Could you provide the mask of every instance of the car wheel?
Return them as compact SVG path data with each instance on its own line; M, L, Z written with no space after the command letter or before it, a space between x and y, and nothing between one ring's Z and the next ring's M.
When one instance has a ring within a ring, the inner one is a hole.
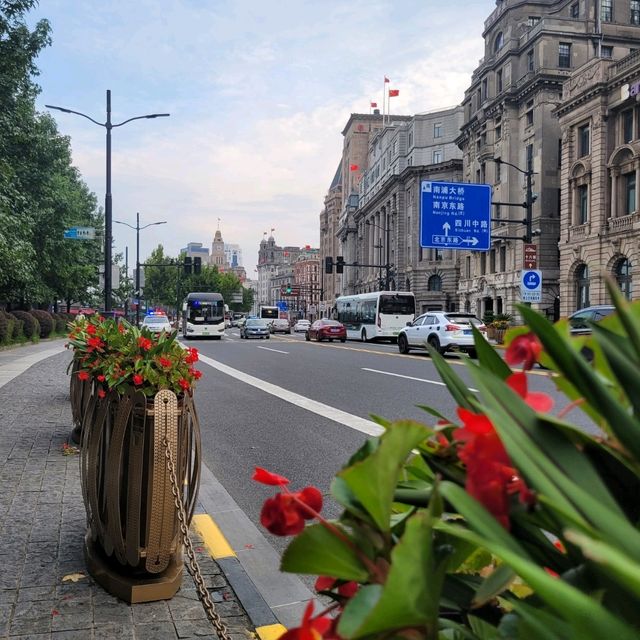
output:
M316 337L316 341L319 342L321 342L323 338L322 337L319 332Z
M367 334L365 329L363 329L361 335L361 341L363 342L367 342Z
M268 335L267 334L266 339L270 339L270 335Z
M306 341L310 341L310 336L308 332L305 332L305 339Z
M430 336L428 339L428 344L441 355L444 353L440 345L440 342L437 336Z
M341 338L340 341L341 343L345 343L346 342L346 338Z
M468 356L473 359L477 359L477 353L476 349L469 349L467 352Z
M332 338L329 338L329 341L330 343L334 341L333 340Z
M403 334L402 334L398 336L397 345L398 343L398 348L400 353L405 354L409 353L409 348L408 341L405 335Z

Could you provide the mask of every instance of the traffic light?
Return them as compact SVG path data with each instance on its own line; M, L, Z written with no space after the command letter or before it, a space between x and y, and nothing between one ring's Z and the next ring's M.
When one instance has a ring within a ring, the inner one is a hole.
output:
M333 272L333 257L329 256L325 257L325 273L328 274L332 274Z
M192 258L190 257L185 257L184 259L183 266L183 270L185 275L190 275L192 272Z
M338 274L342 274L344 270L344 258L341 256L337 256L336 259L336 273Z
M292 292L292 288L291 284L287 284L286 287L286 293L287 295L291 295Z
M193 273L197 275L201 275L201 265L202 261L201 257L197 257L193 258Z

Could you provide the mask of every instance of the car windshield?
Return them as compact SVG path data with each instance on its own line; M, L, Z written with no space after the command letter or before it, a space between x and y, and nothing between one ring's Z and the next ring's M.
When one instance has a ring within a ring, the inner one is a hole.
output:
M382 295L380 298L379 307L380 313L403 315L413 315L415 312L415 299L413 296L398 294L393 295Z
M168 323L168 318L165 316L152 316L148 317L145 317L144 322L144 324L163 324Z
M267 327L267 323L264 320L260 319L250 319L246 321L246 326L257 327Z
M329 319L325 319L320 321L320 325L321 324L325 326L339 326L342 324L337 321Z
M461 314L447 314L445 317L447 321L454 322L458 324L472 324L476 326L481 325L482 321L475 317L476 316Z

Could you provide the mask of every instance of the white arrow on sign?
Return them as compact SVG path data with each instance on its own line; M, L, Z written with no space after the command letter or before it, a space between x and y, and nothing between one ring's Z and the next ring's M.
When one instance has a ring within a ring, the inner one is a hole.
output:
M476 236L471 238L463 238L462 241L463 243L470 244L473 246L477 245L479 242L479 241Z
M449 223L447 222L445 222L442 227L444 231L445 237L448 236L448 233L450 229L451 228Z

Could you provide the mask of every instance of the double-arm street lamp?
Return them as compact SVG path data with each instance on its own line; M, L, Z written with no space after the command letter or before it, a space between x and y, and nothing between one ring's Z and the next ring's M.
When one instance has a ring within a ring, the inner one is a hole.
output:
M140 316L140 252L139 235L140 231L148 227L158 225L166 224L166 221L153 222L140 227L140 215L138 211L136 214L136 225L135 227L125 222L115 221L117 224L121 224L130 228L136 231L136 264L135 293L137 302L136 307L136 326L139 326Z
M53 105L44 105L50 109L55 109L65 113L70 113L79 115L106 129L106 183L105 206L105 257L104 261L105 311L110 312L112 308L112 205L111 182L111 129L122 126L132 121L142 119L152 119L160 117L168 117L170 113L157 113L133 117L116 124L111 123L111 90L106 90L106 122L102 123L81 112Z
M385 233L386 259L386 264L384 265L385 271L385 290L389 291L390 289L390 228L377 225L369 220L365 220L366 225L377 228Z

